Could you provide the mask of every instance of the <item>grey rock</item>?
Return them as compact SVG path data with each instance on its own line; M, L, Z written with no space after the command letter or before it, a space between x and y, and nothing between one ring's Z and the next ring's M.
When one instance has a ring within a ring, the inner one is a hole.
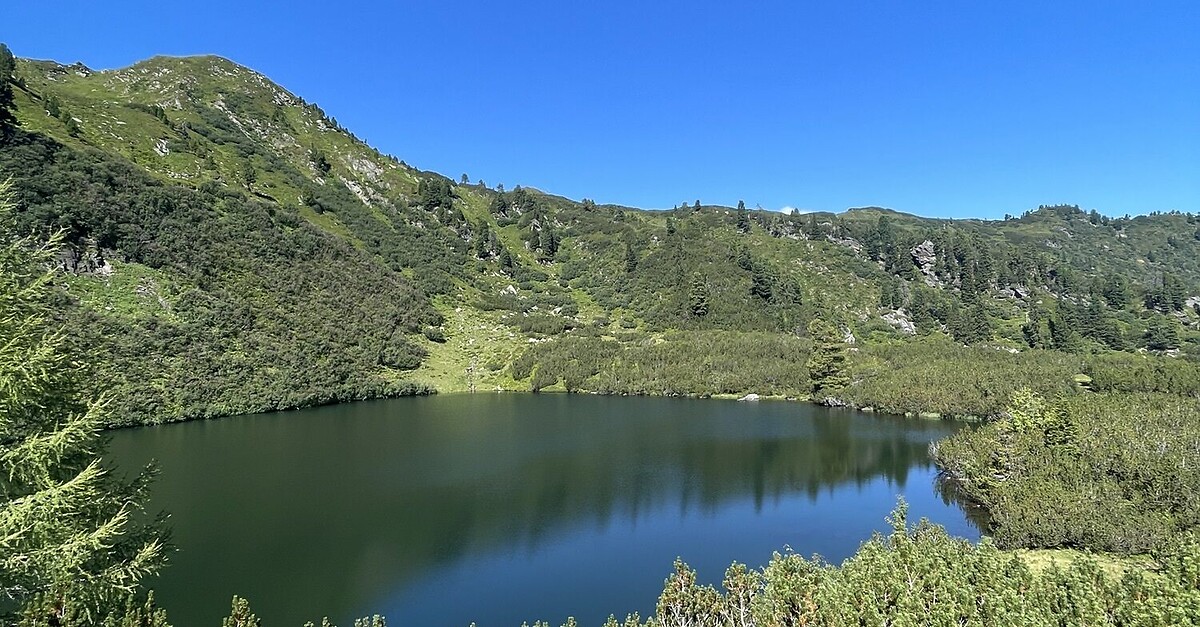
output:
M903 309L899 309L880 316L884 321L897 330L907 335L915 335L917 331L916 326L908 317L908 313Z
M112 266L98 247L94 239L89 238L84 240L81 247L69 246L64 248L58 257L59 268L66 272L78 275L110 276L114 270Z
M933 242L929 240L925 240L912 248L910 253L914 263L918 268L922 275L924 282L931 287L939 287L943 284L937 277L935 271L937 259Z

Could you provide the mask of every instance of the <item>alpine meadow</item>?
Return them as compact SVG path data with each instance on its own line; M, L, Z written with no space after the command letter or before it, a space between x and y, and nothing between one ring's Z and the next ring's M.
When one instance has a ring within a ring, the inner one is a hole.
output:
M277 411L281 422L326 405L449 401L432 395L663 397L720 407L822 412L812 422L834 443L838 421L884 421L891 439L838 450L808 491L815 504L824 487L887 478L890 516L844 560L804 556L780 544L757 565L734 562L723 574L691 568L688 555L648 567L664 582L653 608L623 608L604 627L793 627L811 625L1200 625L1200 215L1175 210L1118 216L1061 204L1014 208L998 220L928 218L877 207L786 213L685 198L670 210L637 209L426 171L375 149L320 108L260 73L219 56L158 56L113 71L18 57L0 44L0 493L0 624L24 627L164 627L174 623L172 605L150 590L185 561L189 536L173 537L172 525L196 511L158 511L155 476L172 461L118 468L106 444L130 433L185 433L169 423L215 419L214 427ZM590 443L613 437L623 454L592 452L561 433L546 438L547 458L510 462L529 474L518 490L444 471L432 481L445 495L489 504L436 519L486 529L471 543L450 531L422 530L454 555L505 542L499 530L565 526L573 503L594 519L667 501L670 481L647 480L647 493L594 502L571 494L572 485L598 485L615 494L639 483L645 457L682 471L704 504L734 502L741 469L779 482L753 486L756 508L788 491L821 455L788 436L752 455L735 437L777 437L713 418L723 449L643 429L647 448L579 419ZM924 491L978 526L977 542L916 516L894 487L923 463L938 476ZM270 616L256 617L254 594L239 591L211 627L274 627ZM425 427L412 440L459 448L485 444ZM384 626L383 605L357 620L322 610L361 627ZM328 586L360 585L357 572L330 573ZM188 466L197 480L227 472L217 464ZM506 442L519 427L497 428L482 440ZM297 453L286 462L298 468L318 462ZM509 460L493 450L470 463ZM431 560L417 581L452 559ZM586 582L624 576L589 571ZM438 462L402 467L415 476ZM413 501L434 510L438 496ZM367 428L347 419L344 434ZM400 447L397 458L426 459Z

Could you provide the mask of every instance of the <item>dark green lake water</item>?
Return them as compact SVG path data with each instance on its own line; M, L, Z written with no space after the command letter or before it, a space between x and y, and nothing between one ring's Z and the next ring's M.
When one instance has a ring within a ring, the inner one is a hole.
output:
M356 616L380 612L395 626L518 627L522 621L578 619L585 627L631 611L649 614L676 555L699 570L700 579L716 583L733 559L759 566L784 547L840 562L878 529L902 493L915 517L926 516L960 536L979 537L960 509L938 496L927 444L960 428L954 423L875 416L796 403L516 394L481 394L397 399L114 432L109 454L125 469L156 459L162 472L153 489L152 508L169 511L177 553L153 586L176 627L217 627L235 593L248 598L266 627L293 626L328 615L344 627Z

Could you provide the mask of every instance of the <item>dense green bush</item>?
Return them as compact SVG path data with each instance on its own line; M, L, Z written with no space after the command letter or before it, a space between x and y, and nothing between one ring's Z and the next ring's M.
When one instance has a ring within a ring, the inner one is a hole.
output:
M1050 397L1073 393L1075 388L1072 377L1082 369L1080 358L1068 354L1048 351L1030 350L1018 353L987 347L967 347L947 341L929 340L868 347L853 354L850 361L853 383L840 394L842 398L859 407L871 407L889 413L933 413L950 416L990 416L1002 412L1017 389L1030 388Z
M56 598L40 597L25 607L14 627L170 627L166 611L155 604L153 592L149 592L143 597L131 593L98 615L86 612L69 596ZM262 621L255 615L246 599L234 596L231 605L230 614L214 627L262 627ZM355 619L353 627L386 627L386 620L378 615ZM337 627L326 617L321 623L321 627ZM307 622L304 627L315 627L314 622Z
M934 446L935 459L963 496L986 507L991 519L989 531L1002 546L1045 547L1078 547L1127 553L1142 552L1170 543L1177 533L1200 526L1200 400L1151 393L1130 394L1079 395L1051 403L1026 390L1015 395L1008 414L977 429L964 430Z
M1178 359L1166 359L1152 356L1123 353L1111 353L1087 357L1083 373L1091 377L1090 386L1097 391L1110 392L1158 392L1194 396L1200 395L1200 363Z
M541 383L562 379L568 391L588 391L607 394L696 395L756 393L760 394L800 396L807 395L809 385L805 360L809 344L806 339L778 334L711 331L707 332L670 332L660 340L641 336L626 342L593 337L566 336L534 345L514 361L511 372L515 379L524 380L537 367Z
M1076 558L1064 568L1053 567L1037 574L1017 557L984 540L977 545L949 537L942 528L923 521L909 528L903 504L892 516L893 532L886 536L878 535L863 545L856 554L837 567L789 553L776 555L760 573L734 563L724 578L723 593L712 586L696 584L696 573L679 561L666 582L651 623L661 627L739 627L881 625L1023 625L1031 626L1100 625L1154 626L1200 624L1200 541L1190 535L1159 557L1159 572L1130 571L1120 579L1106 573L1089 557ZM630 617L623 626L641 623L637 617ZM605 627L622 625L611 617Z
M398 371L415 368L426 354L410 337L442 322L424 294L412 282L343 239L328 234L290 212L221 188L207 192L159 183L127 163L95 151L74 151L51 140L17 131L0 152L0 171L16 174L13 191L20 229L41 233L63 227L71 247L115 251L116 273L145 272L148 278L115 297L117 307L78 307L69 296L61 305L72 344L90 366L89 387L111 396L111 424L122 425L218 416L430 391L402 380Z
M533 314L517 318L517 326L523 333L543 335L557 335L575 326L575 322L569 318L545 314Z

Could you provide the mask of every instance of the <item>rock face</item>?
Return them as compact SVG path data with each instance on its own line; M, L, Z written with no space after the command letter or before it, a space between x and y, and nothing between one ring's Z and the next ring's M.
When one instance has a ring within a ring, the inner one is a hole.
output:
M937 259L933 242L929 240L924 240L910 251L913 261L920 271L926 284L931 287L936 287L940 286L942 282L936 277L935 268Z
M798 223L792 220L785 219L768 221L764 227L768 234L777 238L802 239L807 239L805 236Z
M78 275L87 275L108 276L113 273L113 268L99 249L95 240L88 239L83 242L82 248L70 247L64 248L58 257L59 267L64 271Z
M864 246L859 242L853 238L848 237L842 238L836 237L832 235L827 236L827 240L831 242L851 249L857 254L862 254L864 250Z
M1009 286L998 289L997 294L1001 298L1025 300L1029 298L1030 294L1027 288L1020 286Z
M915 335L917 331L915 324L908 317L908 313L903 309L898 309L881 316L885 322L902 333L909 335Z

